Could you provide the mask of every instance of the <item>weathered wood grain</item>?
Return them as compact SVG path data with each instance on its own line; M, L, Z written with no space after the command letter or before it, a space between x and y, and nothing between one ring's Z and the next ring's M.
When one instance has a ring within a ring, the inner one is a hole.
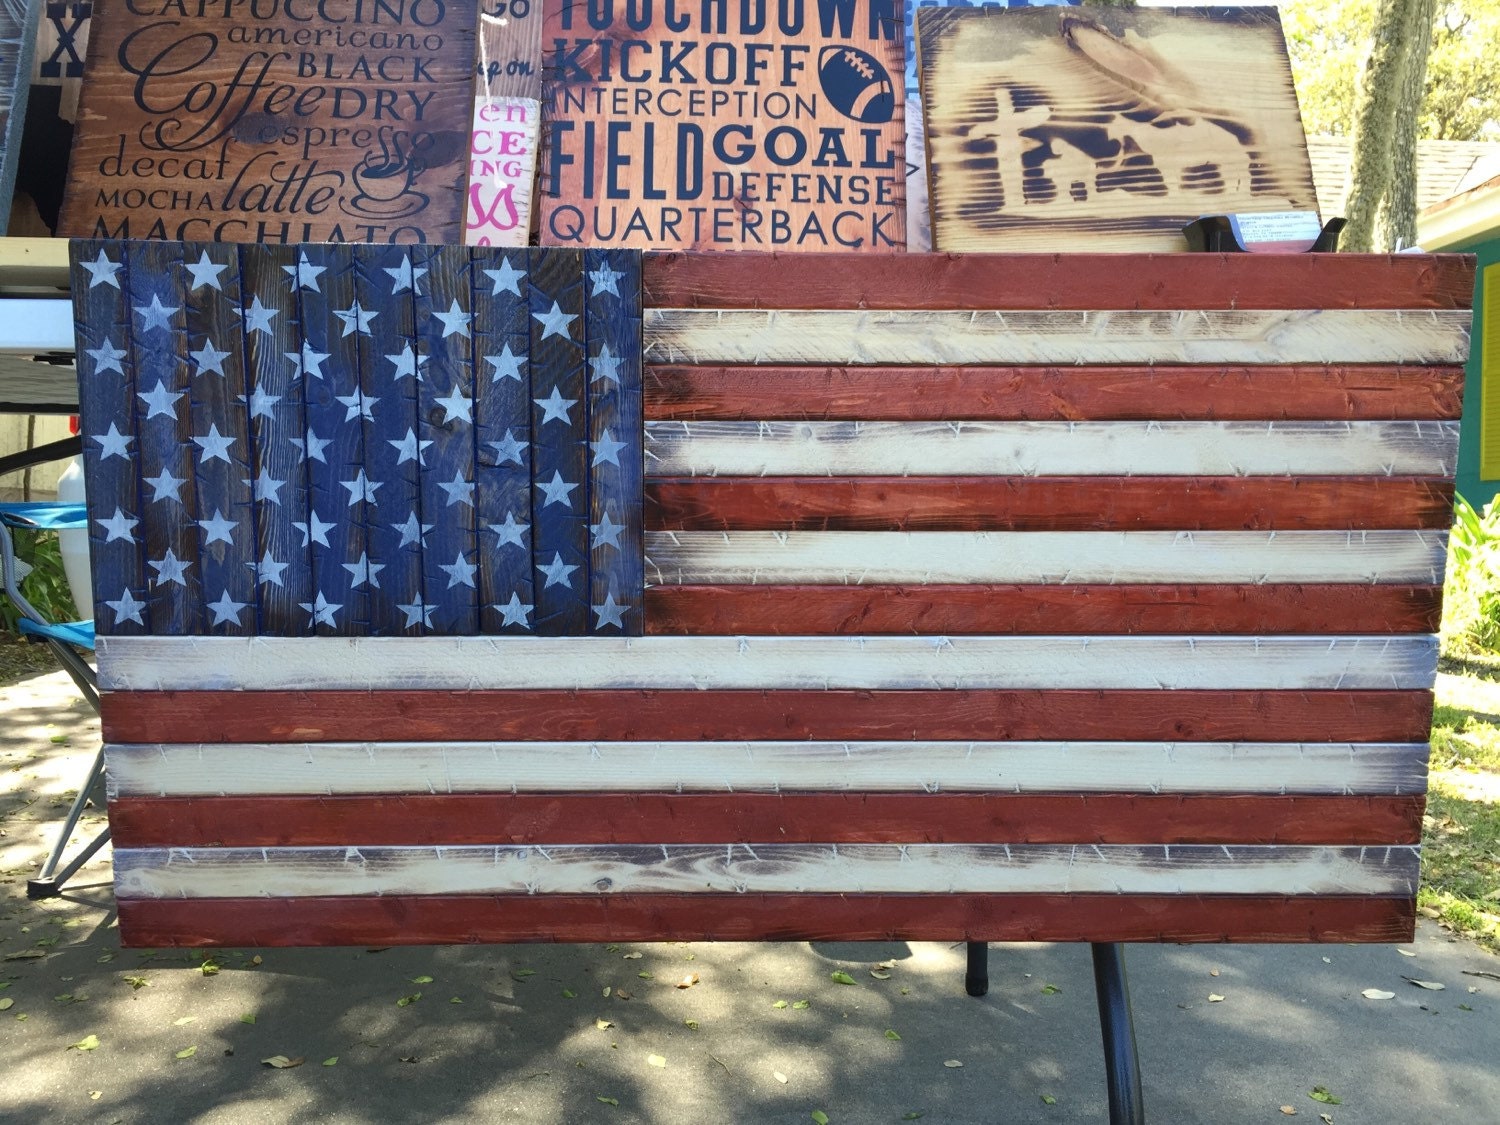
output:
M472 135L468 156L468 203L465 221L465 242L475 246L526 246L532 226L532 202L541 125L542 4L499 5L479 13L477 76Z

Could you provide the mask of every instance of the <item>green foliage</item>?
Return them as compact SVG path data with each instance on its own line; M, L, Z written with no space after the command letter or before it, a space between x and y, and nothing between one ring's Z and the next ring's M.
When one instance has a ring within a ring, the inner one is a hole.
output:
M1448 655L1460 656L1500 650L1500 513L1492 503L1480 514L1460 495L1455 500L1455 522L1450 538L1444 589L1444 610L1440 633L1443 650Z
M33 568L20 585L21 593L43 616L52 621L72 621L77 619L77 611L73 603L62 562L57 532L48 531L27 532L20 531L13 534L17 559ZM7 632L17 634L20 611L0 593L0 618Z

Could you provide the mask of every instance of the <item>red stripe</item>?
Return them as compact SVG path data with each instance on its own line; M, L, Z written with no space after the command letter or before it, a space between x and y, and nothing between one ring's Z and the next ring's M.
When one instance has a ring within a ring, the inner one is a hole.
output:
M533 844L814 843L946 843L1117 844L1166 843L1377 845L1419 843L1423 797L1233 796L1094 794L940 794L840 793L798 794L530 793L384 796L126 797L110 801L111 836L115 847L221 847Z
M1046 739L1324 741L1425 741L1430 733L1432 694L1421 690L1302 691L1192 690L698 691L645 691L115 692L103 695L104 739L117 743L231 742L520 740L965 739L1020 740Z
M776 254L653 253L644 256L642 282L646 307L861 309L1199 309L1470 308L1474 291L1474 259L1458 255L1294 255L1000 254L946 255L794 253Z
M970 584L848 586L746 585L655 587L646 590L646 633L651 634L748 635L1001 634L1239 634L1404 633L1436 631L1442 611L1440 586L1352 585L1089 585L1043 586Z
M1245 896L1047 895L892 896L707 894L646 896L418 896L119 900L120 940L125 947L198 946L372 946L429 944L707 940L931 940L1143 942L1405 942L1413 938L1415 906L1410 898Z
M1453 483L1433 478L1316 477L1295 479L1272 477L877 477L648 478L644 494L647 530L1284 530L1447 529L1452 523Z
M1462 406L1462 366L1405 367L1390 365L1349 366L1179 367L852 367L677 366L648 366L644 383L647 419L795 420L812 419L897 420L1275 420L1459 418Z

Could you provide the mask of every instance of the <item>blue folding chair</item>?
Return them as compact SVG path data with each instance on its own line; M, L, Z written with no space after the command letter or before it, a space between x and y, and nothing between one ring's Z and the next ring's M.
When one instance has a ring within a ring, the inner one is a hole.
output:
M50 622L22 595L23 566L15 553L14 530L87 530L87 515L83 503L31 502L26 503L0 503L0 585L21 614L18 624L21 633L50 647L92 708L99 710L96 673L83 654L95 648L93 621ZM64 866L63 859L68 842L91 796L102 780L104 769L102 745L84 785L80 788L39 874L27 883L28 898L37 899L60 895L62 885L109 840L107 826Z

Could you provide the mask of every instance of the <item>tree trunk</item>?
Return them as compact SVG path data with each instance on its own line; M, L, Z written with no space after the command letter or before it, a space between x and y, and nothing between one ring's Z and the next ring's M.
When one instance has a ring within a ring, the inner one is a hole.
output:
M1341 248L1351 251L1369 251L1373 246L1377 213L1392 181L1392 161L1396 116L1402 93L1407 60L1410 56L1407 33L1413 9L1426 6L1427 0L1382 0L1375 22L1370 52L1363 69L1356 98L1350 174L1344 210L1348 224L1341 238Z
M1413 0L1407 32L1408 54L1394 116L1389 185L1379 207L1373 249L1391 251L1416 244L1417 189L1416 144L1436 12L1436 0Z

